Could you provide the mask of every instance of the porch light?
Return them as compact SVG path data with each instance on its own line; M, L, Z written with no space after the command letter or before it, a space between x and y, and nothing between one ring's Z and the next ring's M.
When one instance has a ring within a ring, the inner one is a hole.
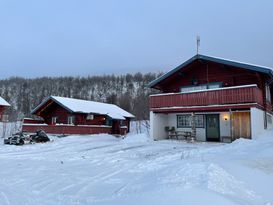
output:
M228 115L224 115L223 117L225 121L229 120L229 116Z

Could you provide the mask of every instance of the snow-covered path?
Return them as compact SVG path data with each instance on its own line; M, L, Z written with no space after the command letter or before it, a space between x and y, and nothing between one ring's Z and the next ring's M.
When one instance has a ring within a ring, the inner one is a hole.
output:
M78 136L72 136L64 138L54 138L52 142L44 144L27 145L20 147L0 144L0 205L20 205L24 204L35 205L39 204L54 205L63 204L67 205L88 204L220 204L270 204L273 200L273 133L268 131L267 136L263 136L258 140L238 140L231 144L209 143L198 143L190 144L185 142L169 141L152 142L142 134L129 136L125 139L118 139L108 135Z

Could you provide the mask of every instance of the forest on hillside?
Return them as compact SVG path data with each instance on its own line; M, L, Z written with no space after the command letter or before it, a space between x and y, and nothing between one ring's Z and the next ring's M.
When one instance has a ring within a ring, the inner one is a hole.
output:
M156 92L156 91L147 87L148 83L161 75L161 73L147 73L145 74L139 73L134 74L114 75L93 76L83 77L45 77L28 79L19 77L12 77L8 79L0 80L0 95L11 104L11 108L6 111L11 121L19 120L25 117L31 117L30 112L47 97L51 95L58 96L75 98L116 104L122 108L134 114L137 120L149 119L149 95Z

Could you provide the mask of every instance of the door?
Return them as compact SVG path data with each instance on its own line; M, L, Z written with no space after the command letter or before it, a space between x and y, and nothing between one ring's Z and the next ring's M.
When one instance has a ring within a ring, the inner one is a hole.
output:
M250 112L233 112L232 115L232 130L233 140L237 139L241 137L250 139L251 137L251 133L250 116Z
M219 114L208 114L210 115L206 115L206 135L207 141L219 141L220 139L220 135L219 118Z
M118 120L113 120L112 125L112 134L120 134L120 124Z

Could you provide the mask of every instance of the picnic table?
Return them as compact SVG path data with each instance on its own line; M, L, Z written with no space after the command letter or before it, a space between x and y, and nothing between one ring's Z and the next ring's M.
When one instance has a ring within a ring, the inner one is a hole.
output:
M191 137L191 132L189 131L172 131L168 132L168 139L172 139L181 140L181 139L186 140Z

